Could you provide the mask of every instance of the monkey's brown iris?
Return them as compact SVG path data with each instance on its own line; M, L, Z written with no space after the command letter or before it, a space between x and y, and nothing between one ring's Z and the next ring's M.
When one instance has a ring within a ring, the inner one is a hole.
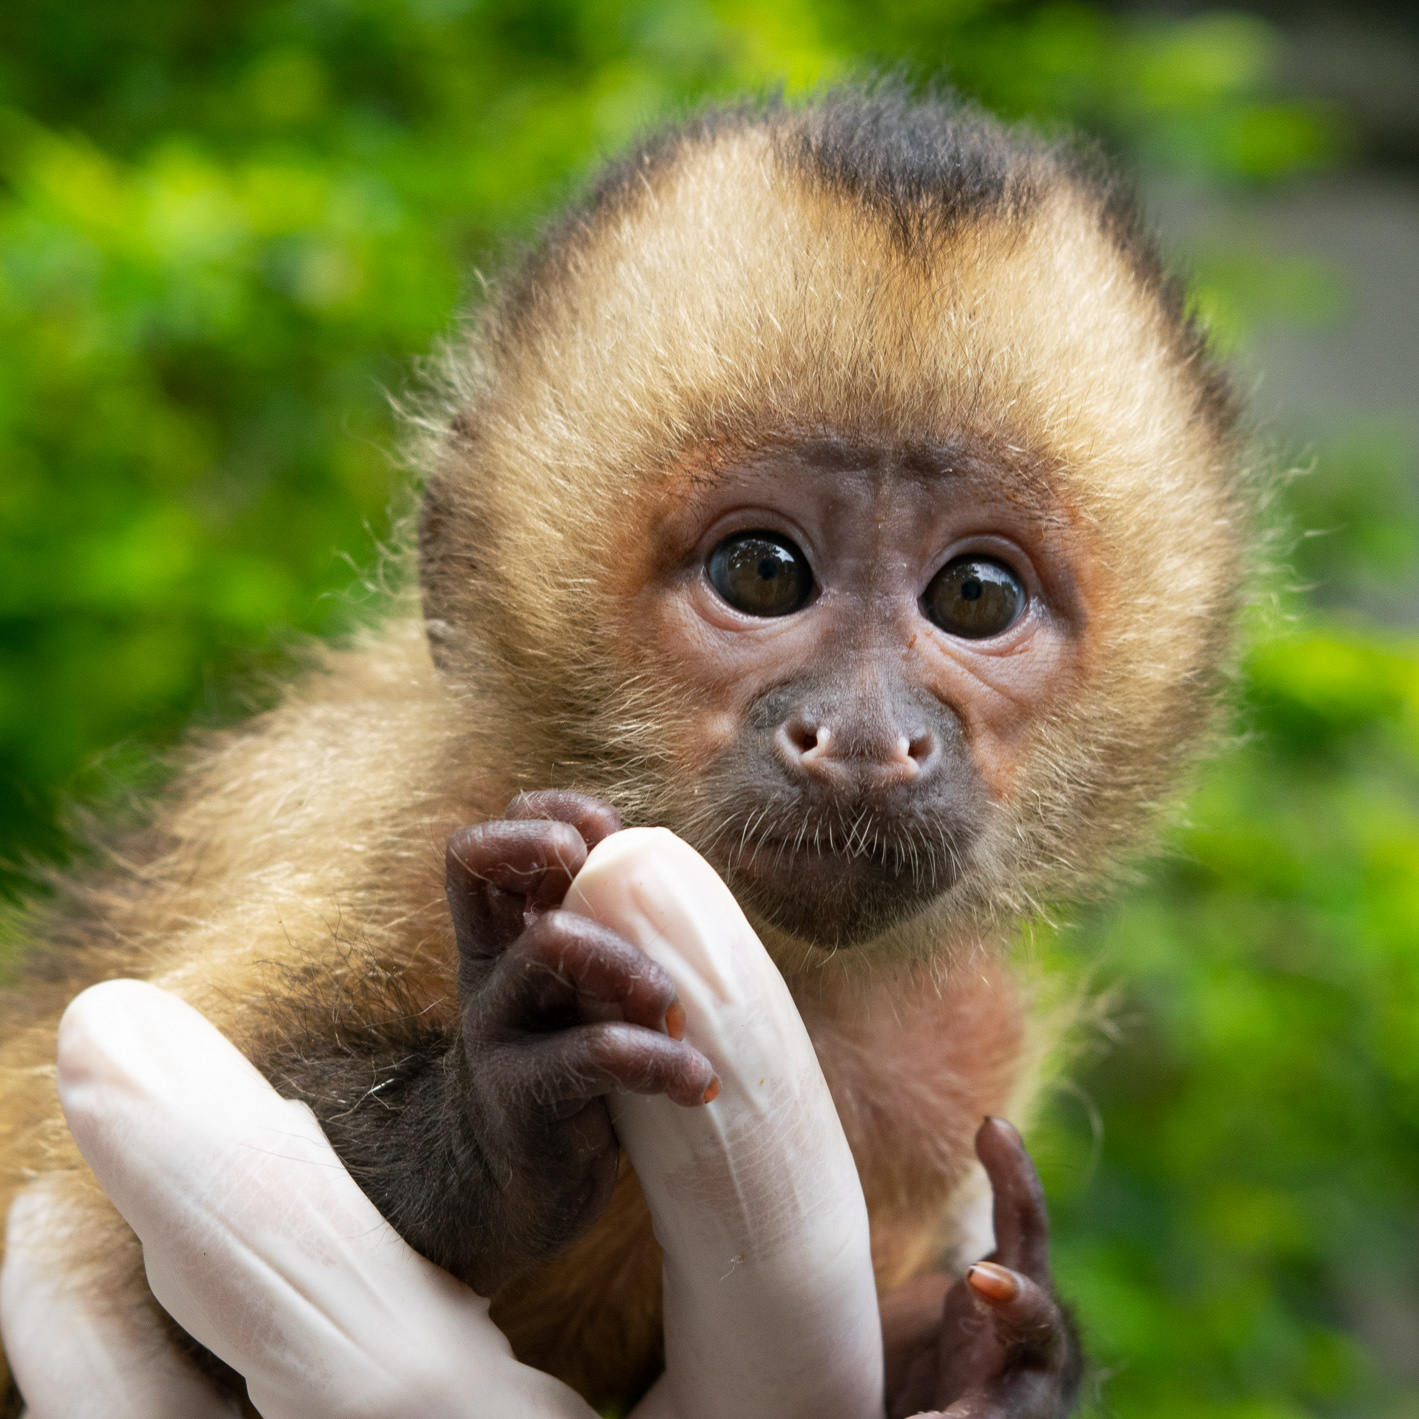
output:
M759 617L776 617L790 614L805 605L813 588L812 572L802 552L790 541L774 533L753 531L730 536L718 545L710 557L707 569L711 584L726 602L743 613Z
M981 639L1000 634L1015 622L1024 607L1026 591L1011 569L995 561L979 557L965 556L953 560L938 572L928 587L923 598L923 607L928 617L949 634L969 639Z

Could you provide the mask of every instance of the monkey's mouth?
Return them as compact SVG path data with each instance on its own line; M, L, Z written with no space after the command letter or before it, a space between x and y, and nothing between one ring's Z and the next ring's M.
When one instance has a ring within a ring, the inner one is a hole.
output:
M952 887L961 873L961 853L951 836L938 832L931 835L878 829L875 833L839 836L826 833L748 834L721 866L727 880L741 900L780 928L825 949L847 947L872 938L915 915Z

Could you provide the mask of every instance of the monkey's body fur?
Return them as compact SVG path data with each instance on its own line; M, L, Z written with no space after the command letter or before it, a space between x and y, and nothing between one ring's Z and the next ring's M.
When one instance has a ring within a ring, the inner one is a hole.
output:
M11 1007L0 1056L7 1091L0 1154L6 1161L6 1197L34 1171L71 1170L74 1195L89 1215L95 1272L142 1305L141 1256L135 1240L97 1192L58 1115L53 1085L54 1031L58 1014L76 991L97 978L140 974L189 999L277 1079L316 1057L323 1079L303 1070L303 1089L322 1115L339 1112L395 1072L388 1066L456 1029L457 997L443 888L443 842L456 827L498 813L515 786L475 757L478 737L454 731L447 689L430 664L420 623L407 620L351 651L337 653L281 707L200 759L187 782L188 796L161 814L144 865L91 888L89 931L45 959L65 973L53 982L34 981ZM947 1203L974 1181L970 1139L982 1113L1005 1113L1017 1094L1022 1026L1013 992L997 961L985 957L964 963L958 988L912 990L894 971L843 1010L807 995L805 1012L859 1162L874 1218L874 1257L884 1287L904 1281L953 1242ZM523 1358L566 1378L597 1402L635 1392L653 1379L659 1356L659 1254L633 1174L625 1175L605 1216L574 1250L507 1289L494 1312ZM900 1057L884 1057L877 1022L890 1017ZM466 785L445 772L450 762L480 764ZM303 846L318 838L330 849L314 862Z
M1228 395L1135 219L1102 179L1065 152L1010 138L984 120L889 93L711 116L634 153L525 261L450 355L443 396L421 418L428 491L419 539L424 618L401 618L323 661L275 710L196 755L151 827L103 876L77 885L0 1026L0 1147L6 1198L35 1173L63 1171L90 1235L55 1244L74 1283L118 1287L116 1304L145 1304L138 1245L98 1194L65 1133L53 1090L54 1022L76 989L112 975L143 975L195 1003L285 1090L310 1100L356 1177L379 1149L402 1146L388 1098L459 1031L457 955L444 894L444 842L463 825L497 817L516 791L561 784L605 797L631 822L665 823L698 846L737 888L737 860L756 829L733 812L734 782L715 775L736 685L694 682L639 589L657 577L658 529L738 460L795 442L891 451L891 469L949 466L959 488L999 488L1062 564L1059 651L1041 680L953 704L982 787L969 838L947 839L948 885L924 908L834 952L800 938L750 889L740 895L798 998L861 1170L884 1289L940 1259L975 1187L970 1139L981 1116L1018 1108L1031 1084L1032 1040L999 948L1016 920L1042 901L1091 889L1140 843L1212 720L1239 592L1247 513ZM607 1212L571 1250L503 1286L493 1309L523 1357L567 1378L596 1402L632 1396L653 1378L659 1355L659 1258L633 1175L623 1172ZM902 856L917 846L872 818L818 824L832 852ZM372 1193L403 1231L422 1202Z

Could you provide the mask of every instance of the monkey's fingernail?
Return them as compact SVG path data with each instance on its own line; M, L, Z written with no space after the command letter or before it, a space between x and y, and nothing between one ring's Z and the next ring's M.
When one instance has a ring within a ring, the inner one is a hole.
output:
M718 1097L722 1087L720 1079L716 1076L711 1082L705 1091L702 1102L708 1104Z
M666 1033L673 1039L679 1041L684 1039L686 1026L686 1013L683 1006L678 1002L674 1002L667 1007L665 1018Z
M989 1262L981 1262L967 1269L965 1278L969 1286L981 1299L994 1304L1008 1303L1018 1296L1020 1289L1018 1278L1008 1269Z

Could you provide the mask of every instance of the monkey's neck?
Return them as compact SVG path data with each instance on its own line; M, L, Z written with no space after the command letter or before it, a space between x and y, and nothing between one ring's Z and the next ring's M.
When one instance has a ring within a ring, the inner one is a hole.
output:
M918 964L877 972L870 982L818 978L791 982L857 1162L873 1224L873 1245L880 1283L890 1286L932 1264L950 1241L943 1233L945 1213L976 1170L972 1138L985 1115L1012 1115L1024 1102L1020 1097L1026 1059L1025 1014L1013 978L1002 960L981 952L945 969Z

